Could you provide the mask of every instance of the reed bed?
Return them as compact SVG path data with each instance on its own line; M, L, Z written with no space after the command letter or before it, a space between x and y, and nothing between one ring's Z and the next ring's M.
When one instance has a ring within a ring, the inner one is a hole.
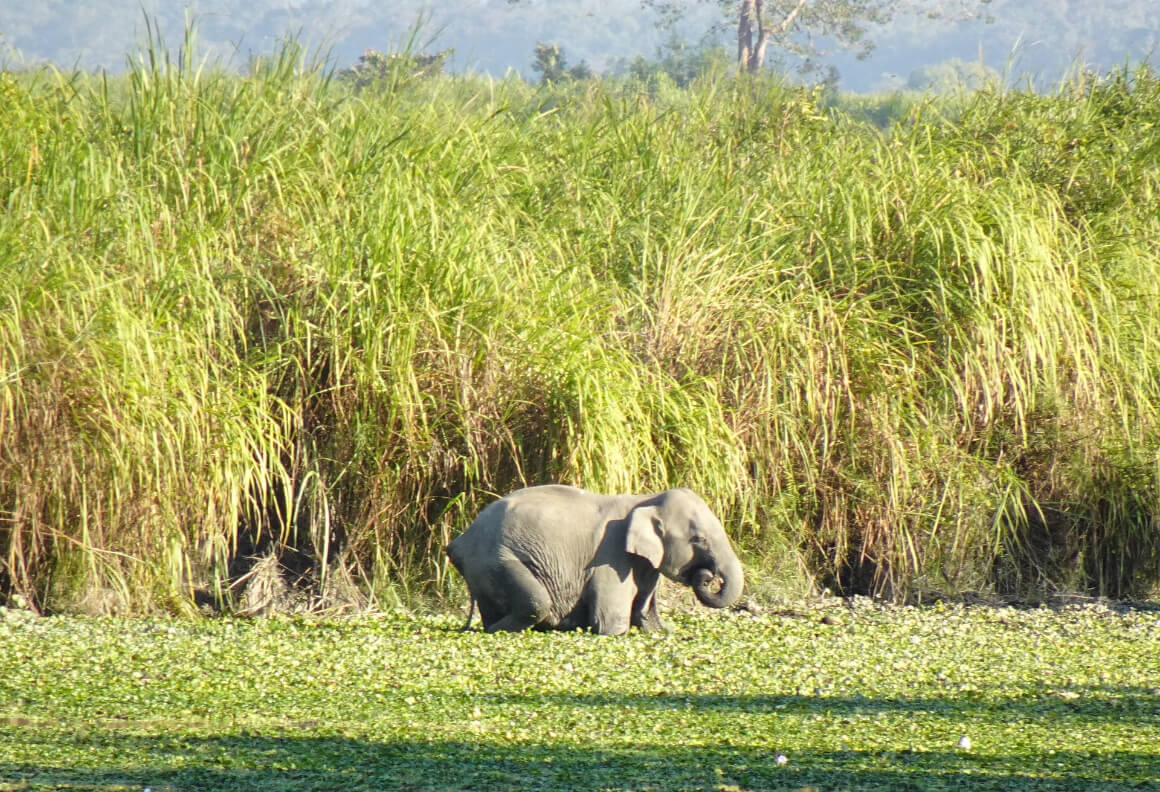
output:
M490 498L521 485L561 480L599 490L640 491L684 484L704 492L745 554L755 594L828 588L905 599L970 592L1040 596L1064 590L1118 597L1148 597L1160 580L1160 292L1160 80L1146 70L1075 79L1050 96L1007 91L912 103L886 130L778 81L705 78L682 90L605 79L538 89L515 79L405 75L357 89L287 47L241 76L151 49L122 75L0 73L0 593L46 609L192 612L198 601L236 608L255 562L279 569L301 608L388 604L459 594L440 550Z

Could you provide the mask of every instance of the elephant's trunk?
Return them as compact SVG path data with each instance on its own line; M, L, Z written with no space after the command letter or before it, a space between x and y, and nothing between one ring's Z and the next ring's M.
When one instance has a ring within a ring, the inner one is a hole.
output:
M743 571L739 560L732 555L717 564L715 569L704 567L698 569L691 575L691 585L699 601L708 607L723 608L730 606L739 598L743 587ZM714 587L714 581L719 578L721 582L719 589Z

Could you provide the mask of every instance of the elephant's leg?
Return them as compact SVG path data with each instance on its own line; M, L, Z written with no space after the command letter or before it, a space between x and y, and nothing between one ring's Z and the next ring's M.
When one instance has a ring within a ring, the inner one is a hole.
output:
M646 564L634 565L634 576L636 580L637 593L633 603L631 623L644 632L668 632L671 628L660 618L654 593L659 579L659 572Z
M492 624L499 620L503 615L503 610L489 598L485 597L479 597L477 603L481 622L485 631Z
M502 616L485 627L487 632L520 631L536 626L551 614L551 598L547 589L518 558L508 557L499 561L491 580L491 589L505 605Z
M632 574L619 571L608 565L603 565L592 570L586 593L586 599L589 605L591 627L596 634L607 635L621 634L628 631L631 621L631 612L636 589Z
M670 632L671 628L660 616L656 605L655 596L650 597L649 604L640 611L634 611L632 623L636 626L643 632Z

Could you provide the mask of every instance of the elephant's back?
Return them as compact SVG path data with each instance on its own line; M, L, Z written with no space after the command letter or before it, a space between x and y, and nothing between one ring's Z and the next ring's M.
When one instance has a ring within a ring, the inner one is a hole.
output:
M564 484L546 484L532 486L513 491L499 500L517 503L533 503L580 502L602 497L581 488Z
M596 493L570 485L555 484L533 486L517 490L492 504L506 503L513 510L518 509L521 514L536 513L553 522L595 522L604 518L614 519L624 517L647 496L635 495L609 495Z
M566 518L569 513L575 514L577 505L589 494L576 488L559 485L546 485L516 491L487 505L463 533L448 543L447 552L452 561L462 569L461 562L472 558L495 557L503 547L513 551L520 556L525 556L529 551L538 556L545 552L545 546L558 545L563 537L574 535L574 522Z
M543 485L519 490L498 501L495 505L503 504L500 532L504 538L522 546L545 543L554 549L576 545L574 549L589 548L606 523L608 506L612 498L567 485Z

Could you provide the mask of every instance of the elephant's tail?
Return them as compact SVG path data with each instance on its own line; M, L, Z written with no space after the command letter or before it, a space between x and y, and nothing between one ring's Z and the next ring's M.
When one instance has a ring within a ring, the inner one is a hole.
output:
M473 596L470 600L469 609L466 622L460 630L465 632L470 630L471 623L475 612L476 601Z
M457 546L458 537L456 540L452 540L445 549L446 554L459 573L463 576L466 583L467 577L463 573L463 569L459 555L462 551ZM470 592L470 585L468 586L470 599L469 609L466 622L460 631L469 631L474 614L476 605L476 599Z

